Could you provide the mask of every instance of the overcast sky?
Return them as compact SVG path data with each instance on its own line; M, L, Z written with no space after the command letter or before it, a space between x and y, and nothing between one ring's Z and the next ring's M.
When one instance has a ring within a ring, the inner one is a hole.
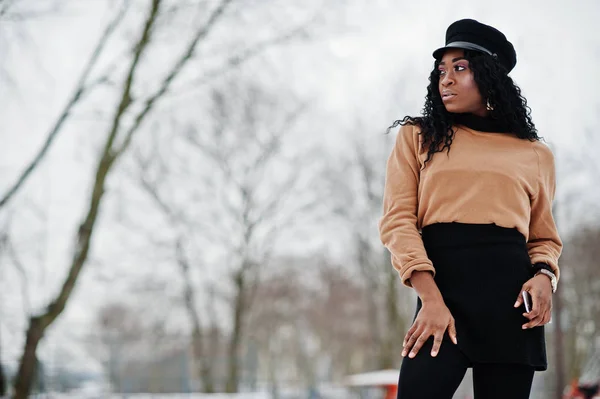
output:
M443 45L446 27L459 18L473 18L496 27L505 33L516 49L518 62L511 75L520 86L532 109L533 117L541 135L555 145L556 151L574 153L587 144L579 142L584 129L598 130L600 103L600 2L595 0L513 1L494 2L467 0L457 2L372 0L353 3L333 18L331 24L345 26L326 33L326 39L297 44L269 53L275 62L272 67L277 73L269 82L313 99L314 125L311 139L321 141L324 147L333 152L345 151L351 124L360 122L365 130L358 133L375 138L394 120L408 114L417 115L423 105L428 76L433 65L432 51ZM111 14L101 0L65 1L67 11L50 17L31 20L24 26L7 25L0 28L0 65L7 73L0 82L0 188L3 192L39 147L48 129L71 92L88 53ZM103 125L102 117L87 111L73 119L28 187L28 197L47 200L49 206L44 211L47 237L32 236L22 227L23 237L32 237L21 244L21 251L38 251L45 264L45 274L35 273L38 283L58 284L67 262L73 230L83 211L85 188L89 181L100 130ZM95 294L103 298L107 291L97 288L92 278L86 276L64 315L53 329L58 336L84 336L90 316L83 305ZM10 347L9 353L2 353L3 359L14 364L21 350L20 336L9 331L10 326L2 325L3 350ZM2 297L2 315L20 311L22 305ZM34 307L43 305L56 289L43 294L32 293ZM192 108L194 96L178 100ZM42 249L36 243L42 238L47 241ZM109 254L115 248L102 247ZM17 222L26 225L27 217ZM23 322L13 321L22 328Z

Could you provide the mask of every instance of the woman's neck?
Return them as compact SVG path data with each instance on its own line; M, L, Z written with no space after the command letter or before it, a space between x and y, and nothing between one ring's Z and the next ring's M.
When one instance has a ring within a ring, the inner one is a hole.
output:
M497 119L493 119L490 117L479 116L471 113L455 113L454 116L454 122L458 124L463 125L471 129L484 132L492 132L505 133L510 132L506 124Z

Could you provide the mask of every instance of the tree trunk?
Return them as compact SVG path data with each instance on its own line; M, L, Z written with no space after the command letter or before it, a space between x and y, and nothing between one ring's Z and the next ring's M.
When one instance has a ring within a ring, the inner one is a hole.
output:
M1 355L0 358L0 397L4 397L6 395L7 389L7 382L5 373L2 364ZM1 346L1 342L0 340L0 344Z
M193 326L192 341L194 354L197 364L197 373L203 386L202 393L215 393L215 386L213 377L210 366L210 362L204 354L202 333L201 332L199 326Z
M554 312L553 311L554 319L553 321L554 325L554 337L555 359L555 367L556 387L555 396L557 399L561 399L565 385L565 368L564 345L564 338L562 322L563 303L561 295L562 290L558 288L553 298ZM559 227L559 220L557 210L559 203L555 202L552 210L555 218L557 227Z
M383 369L397 368L398 356L400 352L399 348L399 344L402 340L404 332L404 321L400 315L398 309L398 297L397 293L399 277L396 271L392 267L388 268L386 290L386 324L384 341L382 346L383 350L380 356L380 362L379 367ZM390 252L385 250L384 257L384 265L391 265Z
M24 352L20 363L14 386L15 390L13 399L26 399L28 396L36 375L37 363L36 350L39 343L43 336L46 327L40 317L30 317L29 326L27 333Z
M366 296L366 303L368 310L367 316L371 339L370 344L372 354L367 357L367 363L366 367L371 368L379 367L382 362L381 358L383 353L385 352L383 335L381 329L381 316L379 304L380 295L377 295L379 290L377 279L369 265L371 261L371 252L368 245L359 233L355 235L356 245L358 249L357 261L369 291L374 294Z
M237 295L235 299L234 314L234 321L232 334L230 340L228 352L228 375L225 388L227 393L235 393L238 391L239 379L238 355L241 344L242 330L242 323L245 304L245 286L244 267L236 274L234 281L235 281Z
M2 364L0 363L0 396L2 396L2 397L6 395L7 387L7 383L6 378Z
M383 344L380 319L381 320L379 307L377 301L377 295L367 295L366 301L368 310L367 318L369 323L370 337L369 347L372 351L370 355L367 356L367 363L365 366L371 369L379 366ZM376 293L377 288L376 284L371 282L367 282L370 292Z
M184 300L186 309L192 325L192 348L194 355L194 359L197 366L197 376L200 380L202 384L204 393L214 393L215 389L214 382L210 367L210 361L205 354L201 322L195 306L196 297L190 274L190 269L187 257L184 252L182 238L178 238L176 245L176 252L177 262L179 266L184 283ZM164 206L163 208L169 216L173 213ZM154 198L158 199L157 194Z
M96 171L88 212L77 233L72 261L66 278L57 297L49 304L46 310L42 315L31 317L27 334L25 346L15 381L15 390L12 399L26 399L29 395L35 369L36 349L45 331L58 317L64 309L77 282L79 276L87 260L93 233L98 216L107 178L116 160L124 151L129 143L122 144L120 150L115 153L114 148L122 117L131 103L131 97L130 93L134 75L140 58L149 41L151 29L158 14L159 5L161 0L153 0L150 9L141 37L134 50L133 57L124 86L120 102L117 107Z
M47 327L51 325L63 311L75 285L87 258L94 227L98 214L101 199L104 193L104 184L109 170L114 160L108 150L103 156L97 171L90 207L87 217L79 229L75 253L69 272L60 292L56 298L48 307L45 313L39 316L31 317L27 334L25 346L15 383L14 399L25 399L29 395L35 366L35 359L37 347Z
M561 399L565 385L565 368L564 345L564 337L562 323L562 312L563 310L561 294L561 289L559 288L554 295L553 304L554 302L554 318L553 322L554 326L554 332L555 364L556 388L555 395L557 399Z

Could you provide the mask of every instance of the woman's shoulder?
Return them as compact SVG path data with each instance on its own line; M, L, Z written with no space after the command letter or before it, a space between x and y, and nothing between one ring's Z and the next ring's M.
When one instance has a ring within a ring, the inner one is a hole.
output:
M397 142L400 143L409 144L418 152L422 146L422 142L421 127L418 122L413 122L409 121L402 124L399 129L397 135Z
M403 120L396 121L400 126L398 133L399 135L403 135L415 138L419 136L422 130L420 118L416 117L407 117Z
M536 153L539 159L541 164L554 164L554 156L553 152L551 148L547 143L542 140L536 140L531 142L531 146Z

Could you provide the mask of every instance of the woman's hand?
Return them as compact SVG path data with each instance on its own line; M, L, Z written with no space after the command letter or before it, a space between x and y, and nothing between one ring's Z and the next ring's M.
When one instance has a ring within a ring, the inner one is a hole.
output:
M444 334L447 328L450 337L455 344L457 343L455 321L445 303L439 299L438 301L424 302L413 324L404 338L402 355L404 358L408 352L410 358L414 358L425 342L433 335L434 341L431 356L434 357L438 354Z
M521 305L523 301L521 294L522 291L527 291L531 295L532 301L532 310L528 313L523 313L524 316L529 319L529 322L523 325L522 328L527 329L546 324L551 320L552 300L552 286L549 278L542 274L540 274L530 279L523 285L516 302L514 306L515 308Z

